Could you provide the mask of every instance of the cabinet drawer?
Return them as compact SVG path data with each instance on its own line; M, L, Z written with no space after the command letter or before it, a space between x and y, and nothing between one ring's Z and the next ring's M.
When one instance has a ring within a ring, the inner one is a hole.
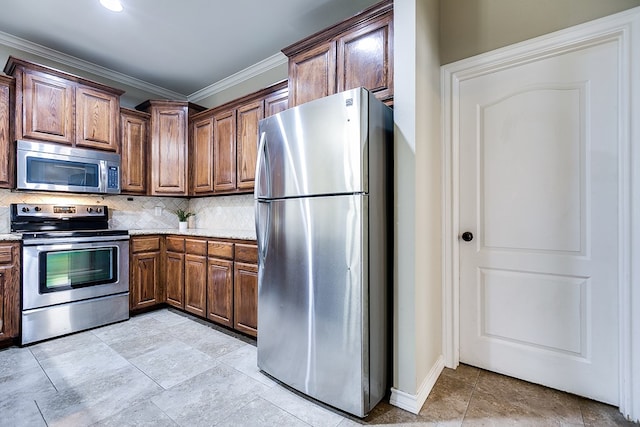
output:
M235 260L238 261L248 263L257 264L258 255L257 252L257 246L253 244L235 244Z
M137 237L130 240L132 253L147 252L152 252L160 250L160 237L154 237Z
M196 239L187 238L185 241L185 248L187 254L197 255L201 255L206 256L207 254L207 241L200 239Z
M185 248L185 239L181 237L174 237L170 236L166 238L166 251L177 252L184 252Z
M208 256L210 257L226 259L233 259L234 253L234 243L215 241L208 241Z
M0 246L0 264L13 264L12 246Z

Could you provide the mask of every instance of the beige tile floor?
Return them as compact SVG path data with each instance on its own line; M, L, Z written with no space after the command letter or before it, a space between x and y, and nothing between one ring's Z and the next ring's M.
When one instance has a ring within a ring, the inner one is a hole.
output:
M164 309L134 317L128 321L24 347L12 347L0 351L0 426L279 426L347 427L361 425L408 426L513 426L602 426L633 425L624 420L615 408L549 389L463 365L456 370L445 369L420 413L415 415L394 407L383 401L362 421L305 398L279 385L257 370L255 342L173 310Z

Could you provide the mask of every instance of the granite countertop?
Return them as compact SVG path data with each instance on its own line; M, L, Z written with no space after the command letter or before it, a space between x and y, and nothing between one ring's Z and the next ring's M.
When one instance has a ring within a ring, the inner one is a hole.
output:
M201 237L222 238L245 240L256 240L256 235L255 230L231 229L222 228L218 229L200 228L182 230L176 229L132 229L128 231L131 236L140 235L149 235L153 234L195 236Z
M176 235L193 236L215 238L222 238L244 240L256 240L255 230L229 229L208 229L204 228L190 229L182 231L178 229L170 229L164 228L162 229L135 229L127 230L131 236L142 235ZM22 240L22 233L0 233L0 241L18 241Z
M0 241L19 241L22 239L22 235L19 233L3 233L1 234L0 235ZM254 234L255 236L255 231Z

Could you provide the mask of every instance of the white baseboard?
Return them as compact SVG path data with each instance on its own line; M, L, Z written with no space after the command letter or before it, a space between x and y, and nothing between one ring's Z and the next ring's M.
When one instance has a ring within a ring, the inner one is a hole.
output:
M434 386L440 374L444 368L444 357L441 355L431 369L429 373L418 389L416 394L410 394L394 388L391 389L390 404L413 413L418 414L427 399L429 394Z

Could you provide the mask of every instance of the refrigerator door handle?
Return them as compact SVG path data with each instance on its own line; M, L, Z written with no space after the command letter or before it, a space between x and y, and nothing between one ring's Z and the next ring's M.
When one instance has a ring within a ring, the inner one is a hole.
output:
M257 159L255 177L255 198L270 197L270 192L269 167L268 162L266 159L267 155L266 136L266 132L261 132L258 147ZM263 177L266 182L266 187L263 183Z
M258 251L258 265L262 266L267 254L268 243L269 237L271 209L271 203L267 201L256 200L255 205L256 236Z

